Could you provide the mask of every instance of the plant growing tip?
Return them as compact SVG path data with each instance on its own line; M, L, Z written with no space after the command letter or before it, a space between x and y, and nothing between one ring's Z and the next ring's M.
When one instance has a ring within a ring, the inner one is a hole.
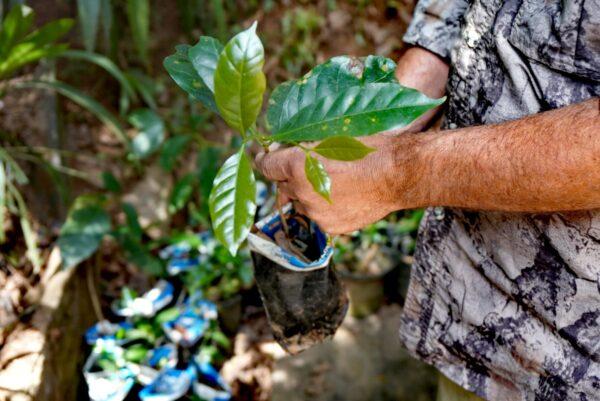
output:
M301 147L306 154L305 173L314 190L331 203L331 181L323 164L315 155L334 160L348 162L362 159L376 150L354 138L405 126L429 110L443 103L445 99L431 99L416 90L404 87L398 83L394 75L395 63L391 60L378 56L359 58L343 56L334 58L316 67L300 79L283 83L274 90L269 99L266 114L266 127L272 135L266 136L256 129L256 122L260 113L267 80L262 69L264 65L264 47L256 34L257 24L255 20L249 28L237 34L224 46L215 38L201 37L195 46L179 45L175 54L165 58L164 66L177 84L209 109L218 113L243 139L241 148L225 162L215 178L209 200L210 214L216 238L234 255L249 233L256 209L254 176L249 159L244 150L250 142L257 141L263 148L274 142ZM322 141L310 149L300 143L309 141Z

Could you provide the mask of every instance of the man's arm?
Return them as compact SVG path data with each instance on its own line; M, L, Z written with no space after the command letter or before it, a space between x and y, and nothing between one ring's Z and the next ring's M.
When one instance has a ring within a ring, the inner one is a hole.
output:
M331 178L332 186L332 204L328 203L313 191L304 174L304 156L301 150L292 148L259 155L256 161L258 167L267 178L278 182L283 201L292 200L298 211L311 217L326 231L333 234L351 232L377 220L396 210L430 206L451 206L483 210L542 212L600 208L600 121L599 100L595 99L577 105L493 126L481 126L436 133L413 134L426 124L431 115L422 118L398 135L377 135L360 139L366 144L378 150L357 162L342 162L321 159ZM424 50L413 48L400 60L397 75L402 84L414 87L433 97L442 96L447 78L447 69L440 58Z
M439 205L485 210L537 212L561 211L600 208L600 99L596 98L579 104L496 125L473 127L418 136L413 149L419 159L414 165L420 169L421 178L419 199L415 199L416 206ZM401 153L402 139L393 146ZM403 197L400 189L396 196Z
M431 98L439 98L444 96L449 72L449 67L447 63L437 55L419 47L411 47L402 56L399 61L395 73L397 79L403 85L420 91ZM439 110L439 107L428 112L411 124L411 126L402 131L418 132L424 129L430 122Z

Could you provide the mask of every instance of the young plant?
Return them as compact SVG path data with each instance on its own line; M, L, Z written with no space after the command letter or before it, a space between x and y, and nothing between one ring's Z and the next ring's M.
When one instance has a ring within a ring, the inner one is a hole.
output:
M336 57L316 67L302 78L279 85L270 96L266 113L266 128L271 134L266 135L258 130L256 123L262 108L263 97L266 87L266 78L262 69L264 64L264 49L257 35L255 22L250 28L236 35L224 46L214 38L203 36L195 46L177 45L176 53L164 59L164 66L176 83L193 97L223 118L227 124L241 136L242 143L238 151L226 160L214 180L209 200L210 213L216 238L234 254L248 235L254 219L256 185L251 163L245 152L251 142L256 141L267 150L270 144L277 143L289 146L297 146L305 152L305 172L315 191L330 202L331 181L323 165L314 155L317 154L328 159L347 161L359 160L374 151L354 138L408 125L425 112L443 103L444 99L431 99L417 91L400 85L394 76L395 62L383 57L371 56L364 58ZM314 146L304 143L322 141Z

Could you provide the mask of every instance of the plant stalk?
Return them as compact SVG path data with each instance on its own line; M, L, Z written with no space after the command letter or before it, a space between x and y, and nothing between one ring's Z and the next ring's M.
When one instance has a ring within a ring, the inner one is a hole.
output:
M281 207L279 200L279 186L277 186L276 192L275 194L276 198L275 202L278 213L279 214L285 236L288 240L290 238L289 231L289 227L287 223L286 219ZM264 151L265 153L269 153L269 147L265 145L263 145Z
M286 220L285 216L282 210L281 205L279 201L279 187L277 187L276 196L276 201L275 201L278 212L286 238L290 239L289 231L289 227Z

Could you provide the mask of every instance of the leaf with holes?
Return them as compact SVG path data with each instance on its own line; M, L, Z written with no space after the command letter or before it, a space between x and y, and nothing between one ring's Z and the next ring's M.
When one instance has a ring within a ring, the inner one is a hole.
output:
M240 245L246 238L251 228L256 210L255 196L256 192L256 183L249 159L244 152L244 146L240 150L229 158L220 169L215 178L209 200L209 209L214 231L216 238L235 256Z
M349 161L360 160L376 149L366 146L361 142L351 137L337 136L328 138L318 144L314 149L312 150L328 159L343 161Z
M238 34L227 43L220 56L214 78L215 100L222 117L230 127L245 135L247 130L255 123L262 105L263 96L266 86L266 78L262 70L264 62L264 50L261 42L256 33L256 21L250 28Z
M307 154L305 161L305 173L307 178L315 191L329 202L331 203L331 180L322 163L317 159Z
M370 83L363 86L354 86L340 92L336 95L324 97L300 109L275 131L270 139L275 142L285 143L322 140L333 136L364 136L406 126L427 111L443 103L444 99L431 99L416 90L393 83Z

